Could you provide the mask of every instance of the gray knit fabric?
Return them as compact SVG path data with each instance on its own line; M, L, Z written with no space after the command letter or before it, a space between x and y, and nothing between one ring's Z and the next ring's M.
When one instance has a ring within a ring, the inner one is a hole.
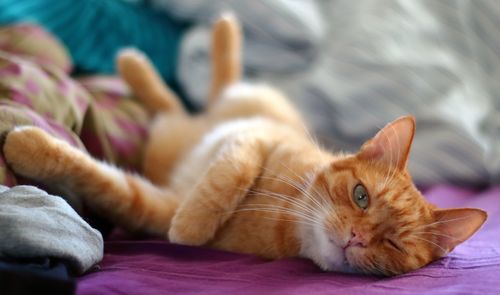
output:
M34 186L17 186L10 189L4 186L0 186L0 257L19 258L44 257L57 258L69 266L70 270L77 274L82 273L101 260L103 256L103 239L100 233L85 222L62 198L50 195Z

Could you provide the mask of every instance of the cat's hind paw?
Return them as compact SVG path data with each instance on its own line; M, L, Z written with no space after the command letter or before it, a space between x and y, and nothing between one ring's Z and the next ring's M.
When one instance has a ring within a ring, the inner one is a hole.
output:
M47 166L53 159L57 159L57 152L54 143L55 139L43 130L37 127L31 126L23 126L15 128L6 135L3 147L3 154L7 163L14 172L25 177L36 179L42 179L51 174L47 174L52 168Z

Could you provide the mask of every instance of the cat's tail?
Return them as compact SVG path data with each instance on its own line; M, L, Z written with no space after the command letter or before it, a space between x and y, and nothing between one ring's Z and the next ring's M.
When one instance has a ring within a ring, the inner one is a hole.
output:
M242 42L242 35L240 25L236 18L230 13L224 13L215 23L212 30L212 46L211 50L212 70L212 78L209 95L209 99L208 103L212 104L228 86L241 80L242 70L241 60Z
M126 82L137 97L139 97L144 104L151 113L162 112L174 112L181 113L185 112L180 100L176 95L162 80L160 76L146 56L139 51L131 48L127 48L119 52L117 59L117 67L120 75Z

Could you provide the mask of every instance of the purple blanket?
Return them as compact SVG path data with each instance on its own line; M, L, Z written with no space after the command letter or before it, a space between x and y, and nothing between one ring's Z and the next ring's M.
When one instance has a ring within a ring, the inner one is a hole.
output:
M251 256L200 248L173 245L162 241L132 241L122 240L106 242L105 255L99 271L85 275L79 279L78 295L100 294L239 294L385 294L418 294L423 292L435 294L500 294L500 186L480 193L452 187L440 186L427 191L426 196L433 202L443 207L476 207L484 209L490 214L485 226L468 241L458 247L447 257L417 271L396 277L386 278L327 273L321 271L309 261L301 259L289 259L278 261L267 261Z

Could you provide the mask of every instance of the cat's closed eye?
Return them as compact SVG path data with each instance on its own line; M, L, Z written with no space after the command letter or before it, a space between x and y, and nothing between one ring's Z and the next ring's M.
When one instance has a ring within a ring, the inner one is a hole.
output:
M396 250L400 252L405 253L405 252L401 246L400 246L392 240L390 239L385 239L386 243L391 247Z

